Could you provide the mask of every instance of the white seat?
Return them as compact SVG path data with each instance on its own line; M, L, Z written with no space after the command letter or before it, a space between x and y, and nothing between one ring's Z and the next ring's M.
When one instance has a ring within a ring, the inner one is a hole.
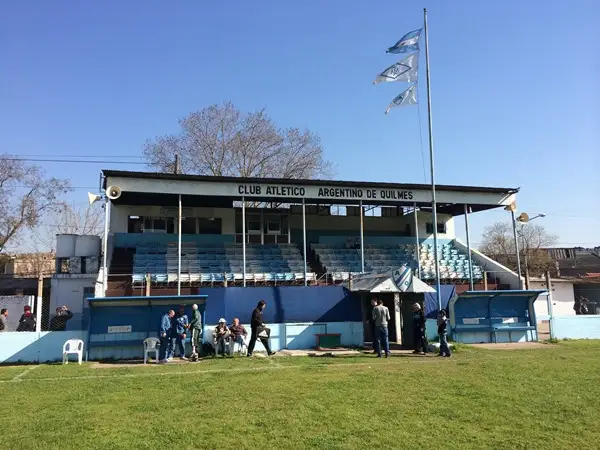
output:
M248 350L248 337L243 337L242 335L243 342L241 345L237 342L233 342L233 338L230 338L229 343L229 351L231 356L235 355L236 350L240 355L246 355Z
M149 337L143 341L144 351L144 364L147 364L148 354L154 352L155 356L155 362L158 363L159 361L159 354L160 340L155 337Z
M68 354L78 354L78 361L81 366L82 362L84 344L84 341L77 339L70 339L65 342L63 346L63 364L68 364Z

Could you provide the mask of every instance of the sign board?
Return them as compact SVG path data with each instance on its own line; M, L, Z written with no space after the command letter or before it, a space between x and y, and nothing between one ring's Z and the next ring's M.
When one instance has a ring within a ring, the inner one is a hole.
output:
M480 319L478 318L463 318L463 324L468 325L478 325L480 321Z
M132 331L132 326L130 325L127 325L123 326L109 326L108 329L108 333L131 333Z
M324 203L356 201L396 204L431 203L431 190L422 188L413 188L409 185L394 187L379 186L372 184L349 183L328 185L326 181L315 181L314 185L290 183L286 184L262 182L250 183L240 183L233 181L205 181L145 178L118 176L110 176L107 182L113 185L117 185L125 192L132 192L232 197L238 199L242 197L251 198L291 200L308 199ZM514 200L514 194L507 192L489 192L446 190L441 185L437 191L439 203L481 204L498 206L508 204Z
M394 270L392 274L392 278L396 286L401 292L405 292L409 291L409 289L412 283L413 278L411 269L405 265L404 265L398 269Z

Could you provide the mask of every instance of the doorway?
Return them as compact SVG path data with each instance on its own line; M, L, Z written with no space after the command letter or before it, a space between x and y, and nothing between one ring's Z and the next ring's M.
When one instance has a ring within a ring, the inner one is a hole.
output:
M364 335L364 343L374 345L374 338L371 327L372 312L371 299L379 299L383 300L383 305L387 307L390 313L390 319L388 323L389 343L393 343L397 342L396 325L396 319L394 299L394 293L367 294L362 294L362 311Z
M414 341L414 331L412 315L413 315L412 306L415 303L419 303L423 308L422 294L406 293L402 293L400 296L400 309L402 329L402 347L405 349L414 349L415 342Z

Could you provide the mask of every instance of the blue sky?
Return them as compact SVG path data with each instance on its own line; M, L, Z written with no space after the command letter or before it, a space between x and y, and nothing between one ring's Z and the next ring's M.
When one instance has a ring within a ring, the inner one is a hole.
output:
M597 27L600 3L591 0L565 1L448 1L410 2L288 1L171 2L157 1L49 2L25 1L4 3L0 17L0 151L20 155L89 155L140 162L140 147L147 138L176 131L178 118L210 104L230 100L243 110L252 111L263 108L282 126L307 127L321 136L328 157L336 163L336 178L350 180L424 182L420 124L426 152L426 103L423 88L419 94L420 107L397 108L384 116L386 105L406 86L403 82L372 86L375 75L399 58L384 51L405 33L421 26L424 5L429 12L432 103L437 183L521 187L518 204L521 211L546 213L543 223L565 246L600 245L599 171L600 167L600 32ZM142 169L142 165L40 163L52 174L70 177L75 187L72 202L85 203L85 191L96 186L100 167ZM487 223L507 217L504 211L474 214L471 225L475 243Z

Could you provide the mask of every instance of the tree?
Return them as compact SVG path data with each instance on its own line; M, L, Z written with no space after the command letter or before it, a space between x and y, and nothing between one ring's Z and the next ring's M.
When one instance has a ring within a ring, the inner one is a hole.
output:
M319 136L307 130L300 130L296 128L279 129L264 110L247 114L241 113L230 101L222 104L209 106L178 121L181 127L180 133L155 138L145 142L143 153L152 168L165 172L173 172L175 168L175 155L179 155L181 173L222 176L234 176L263 178L268 177L294 179L328 178L332 173L332 164L325 159Z
M61 205L60 198L70 190L68 181L52 177L47 177L43 170L34 165L29 165L24 161L9 155L0 155L0 210L0 252L4 251L7 245L16 245L21 234L25 230L34 228L41 221L44 216L53 211Z
M529 223L527 224L517 224L517 233L519 241L519 252L521 260L521 275L527 277L531 274L536 276L540 276L547 271L555 269L553 260L546 249L556 244L558 237L550 233L541 225ZM517 266L513 231L511 222L497 222L485 228L483 235L483 241L479 251L507 266L516 272Z
M47 216L46 220L39 225L32 238L35 245L32 250L38 251L41 249L55 249L56 234L94 235L99 236L103 234L103 228L104 214L98 203L84 207L80 207L62 202L57 209Z

